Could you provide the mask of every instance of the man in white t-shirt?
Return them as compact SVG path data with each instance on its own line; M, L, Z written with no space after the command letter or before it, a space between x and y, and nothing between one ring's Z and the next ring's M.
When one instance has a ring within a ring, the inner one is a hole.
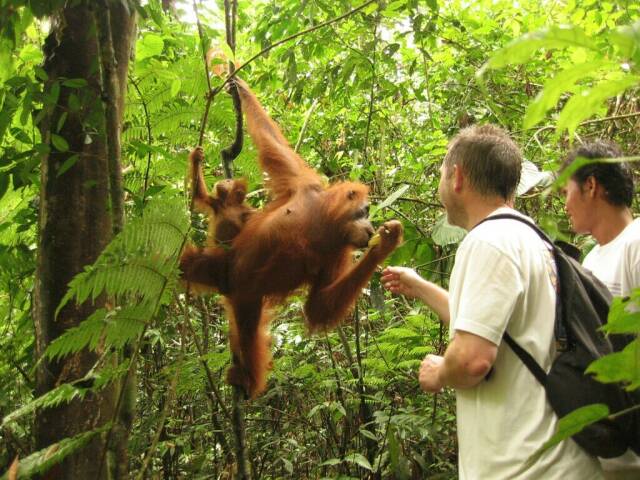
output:
M527 470L525 461L555 433L558 420L547 401L545 391L526 367L501 338L506 331L548 371L554 357L555 271L549 248L531 228L515 220L501 219L475 225L488 216L505 212L517 214L511 207L520 175L521 155L517 147L504 131L491 125L471 127L462 131L451 141L441 169L439 193L450 223L470 231L459 246L450 280L449 292L423 279L413 270L401 267L389 267L383 272L382 284L392 292L421 299L450 326L450 342L444 356L427 355L420 366L419 383L424 391L435 393L447 386L456 389L459 454L459 478L474 480L539 479L552 480L587 480L603 478L599 463L569 439L550 449Z
M583 265L594 273L609 289L614 296L628 296L634 288L640 287L640 219L633 220L631 208L634 192L633 176L630 167L627 163L594 163L583 166L574 173L563 190L565 197L565 207L575 233L590 234L595 238L597 244L584 259ZM640 457L627 450L626 454L616 459L602 459L602 463L606 479L627 480L640 479ZM623 157L622 153L618 146L609 141L600 140L576 147L563 162L564 169L578 157L593 159Z

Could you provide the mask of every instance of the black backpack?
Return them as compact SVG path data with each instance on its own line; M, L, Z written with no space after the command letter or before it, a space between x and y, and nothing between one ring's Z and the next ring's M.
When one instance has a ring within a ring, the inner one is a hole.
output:
M512 219L526 224L552 247L557 270L559 290L556 303L555 336L561 348L548 373L541 368L530 354L517 344L506 331L503 338L545 389L550 405L559 417L563 417L578 408L595 403L607 404L612 414L640 404L640 389L630 392L625 391L619 384L603 384L583 372L593 361L605 355L622 350L635 337L631 335L604 335L600 328L606 323L612 297L606 286L575 260L567 255L548 238L546 234L535 225L520 216L509 214L498 214L485 218L482 222L499 219ZM605 458L621 456L628 448L640 455L640 410L636 409L612 420L604 419L590 425L571 437L590 455Z

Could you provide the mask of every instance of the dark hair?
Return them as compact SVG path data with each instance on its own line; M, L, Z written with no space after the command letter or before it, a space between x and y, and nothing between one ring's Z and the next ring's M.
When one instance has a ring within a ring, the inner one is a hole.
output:
M472 187L479 193L483 195L498 195L507 200L513 198L520 179L522 158L520 151L506 131L494 125L487 124L485 125L476 125L463 129L451 141L443 163L447 169L454 165L460 165L463 171L468 178Z
M611 205L631 207L634 191L633 175L630 166L626 161L618 163L591 163L583 166L573 173L571 178L581 186L589 177L593 177L605 190L605 198ZM562 165L562 170L569 166L576 158L581 157L589 159L616 158L624 156L618 145L611 141L601 139L575 147L565 159Z

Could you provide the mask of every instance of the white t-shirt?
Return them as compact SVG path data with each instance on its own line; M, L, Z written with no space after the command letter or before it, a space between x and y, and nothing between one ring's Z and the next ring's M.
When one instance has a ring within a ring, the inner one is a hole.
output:
M640 217L631 223L611 241L604 245L597 245L588 253L583 262L583 266L592 271L594 275L604 283L614 296L628 296L634 288L640 287ZM634 468L637 472L640 479L640 457L629 450L623 455L613 459L600 459L605 471L614 471Z
M594 275L606 285L614 296L620 296L629 295L634 288L640 287L640 218L630 223L616 238L604 245L597 245L588 253L583 262L583 266L592 271Z
M465 480L537 479L554 480L588 480L603 478L598 461L589 456L572 440L566 440L548 451L528 470L523 469L527 459L554 434L558 420L547 401L545 391L523 363L501 339L505 329L548 372L555 352L554 333L555 301L555 270L550 250L531 228L517 221L500 219L481 224L468 234L459 247L450 279L449 300L451 324L450 337L459 329L480 336L499 346L491 377L473 388L457 390L457 415L459 450L459 478ZM502 207L491 214L518 212Z

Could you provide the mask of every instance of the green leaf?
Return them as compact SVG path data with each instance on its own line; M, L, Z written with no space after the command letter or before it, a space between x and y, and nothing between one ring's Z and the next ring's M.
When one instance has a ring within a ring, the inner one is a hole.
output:
M170 94L173 98L174 97L179 93L181 86L182 83L180 78L176 78L172 81L170 89Z
M56 177L60 177L61 176L74 165L76 164L80 157L76 153L65 160L62 165L58 168L56 175Z
M528 105L522 127L526 129L530 128L545 118L546 112L555 106L564 92L571 91L576 83L588 76L592 76L600 69L605 66L612 66L612 64L604 61L595 61L577 64L572 65L545 83L543 90L541 90L533 101Z
M87 86L88 84L85 78L76 78L74 79L69 79L62 82L62 85L66 87L75 88L82 88Z
M43 449L38 451L19 461L19 478L30 478L36 475L47 472L50 468L64 460L69 455L79 450L85 446L96 436L110 429L111 423L107 423L99 428L79 434L73 437L65 438L59 442L50 445ZM6 474L0 477L0 480L5 480L10 477Z
M432 239L435 244L441 246L458 243L463 239L467 232L463 229L449 224L447 220L446 214L443 214L435 223L431 235L432 235Z
M634 390L640 387L640 340L636 338L624 348L622 352L617 352L603 357L595 361L587 368L586 373L593 373L598 381L605 383L623 383L628 384L628 390Z
M56 149L61 152L65 152L69 150L69 145L67 141L62 137L59 135L51 133L51 142Z
M66 121L68 114L66 111L62 113L59 118L56 127L56 132L60 132Z
M359 431L360 434L366 438L376 441L378 441L378 439L376 435L368 430L364 429L365 428L360 428Z
M535 463L546 451L558 444L564 440L581 431L587 426L600 420L606 418L609 414L609 410L606 404L593 404L575 410L559 420L556 433L537 451L527 460L526 465L529 467Z
M619 157L613 158L591 159L580 157L576 157L573 162L562 171L551 186L551 188L556 190L564 186L574 173L582 167L590 163L616 163L640 161L640 156L634 157Z
M371 471L373 470L371 465L367 459L367 458L362 455L358 453L353 453L345 457L344 461L356 464L365 469Z
M162 37L158 35L151 33L147 33L141 40L136 43L137 49L136 54L137 60L142 60L151 57L159 55L163 52L164 46L164 41Z
M566 104L559 116L557 123L557 128L559 132L566 128L569 135L572 136L581 122L599 111L602 107L605 100L611 98L640 83L640 77L633 75L625 75L624 76L602 81L590 89L585 90L572 96Z
M553 26L546 29L526 34L510 43L505 47L497 51L480 70L477 75L481 76L486 69L493 69L500 68L510 65L518 65L526 62L541 48L554 49L552 48L581 47L597 51L597 46L593 40L587 36L581 28L574 26Z
M623 57L635 59L636 63L640 62L640 20L631 25L623 26L609 33L608 38L610 42L619 48Z
M407 191L410 187L410 185L403 185L381 202L373 207L372 210L371 215L375 215L375 212L379 211L391 205Z
M631 305L631 302L625 301L619 297L615 297L610 308L608 320L607 324L602 327L603 331L610 333L621 333L636 334L640 332L640 312L626 309Z
M374 2L363 9L362 12L367 15L369 15L376 11L379 7L379 3L378 2Z

